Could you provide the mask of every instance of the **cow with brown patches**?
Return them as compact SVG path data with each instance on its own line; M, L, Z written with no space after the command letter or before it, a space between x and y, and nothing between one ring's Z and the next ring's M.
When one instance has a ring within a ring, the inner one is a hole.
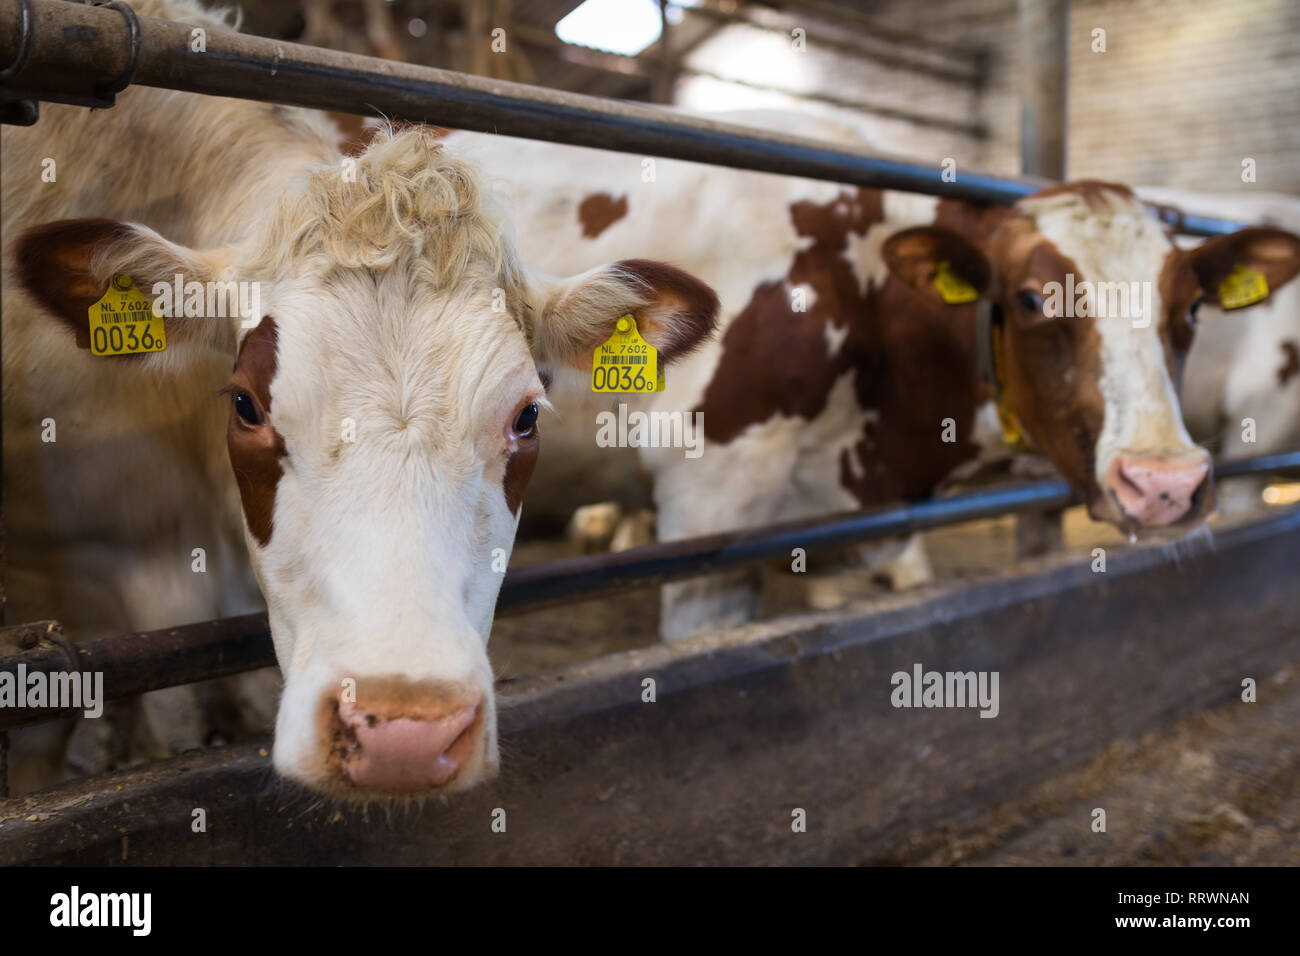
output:
M981 454L1003 453L1005 441L1026 444L1047 457L1078 490L1093 517L1132 532L1193 529L1215 505L1209 454L1192 442L1181 420L1176 386L1191 345L1198 303L1214 303L1224 278L1240 267L1265 274L1271 293L1285 288L1300 266L1300 239L1280 229L1251 229L1179 250L1153 213L1126 187L1096 182L1067 183L1003 209L659 160L646 178L640 158L540 143L502 145L474 133L449 136L504 182L516 177L514 203L529 251L553 268L578 268L653 238L662 257L685 263L721 292L723 333L668 376L668 390L651 397L593 395L582 381L552 391L564 423L559 461L543 462L534 481L534 502L563 512L588 502L624 498L640 504L630 452L596 446L596 416L624 402L639 409L701 415L706 444L698 459L671 447L640 447L639 459L652 484L660 539L673 539L924 497L959 466ZM661 633L669 639L752 619L759 601L755 574L735 573L665 587ZM600 195L628 196L627 214L593 236L584 222L583 204ZM847 139L837 127L781 115L776 125L826 139ZM924 575L924 554L912 549L913 571Z
M134 87L108 112L53 105L32 128L6 130L3 142L4 481L9 614L13 620L59 618L75 638L152 629L257 610L264 596L285 688L276 715L275 767L294 781L348 799L407 798L468 788L492 775L498 763L492 672L485 650L496 597L540 444L538 413L552 371L585 363L627 313L669 362L711 332L718 300L701 282L665 263L630 257L561 279L530 270L475 170L424 130L381 131L348 163L323 113ZM166 349L142 354L92 355L88 310L124 275L149 296L179 277L188 283L248 282L260 289L261 315L164 314ZM203 742L201 719L142 707L162 750ZM220 22L192 3L139 0L138 12L222 29ZM15 735L15 791L50 782L32 772L29 735ZM46 156L59 160L58 182L35 185ZM73 743L108 725L82 721ZM182 739L167 732L178 722L194 731Z

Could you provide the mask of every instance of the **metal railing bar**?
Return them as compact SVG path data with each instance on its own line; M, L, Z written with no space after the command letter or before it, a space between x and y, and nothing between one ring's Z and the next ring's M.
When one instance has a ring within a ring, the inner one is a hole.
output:
M497 606L497 614L516 613L782 558L788 559L794 546L813 552L1001 515L1057 509L1075 500L1066 482L1059 479L997 486L906 505L881 508L652 545L613 554L592 555L517 568L506 573ZM265 613L151 631L96 638L75 643L76 670L104 673L105 699L114 700L161 688L250 670L276 663ZM0 671L59 672L70 667L66 641L52 640L48 623L0 630ZM1232 478L1256 475L1300 475L1300 451L1215 464L1217 478ZM0 730L59 716L47 710L0 708Z

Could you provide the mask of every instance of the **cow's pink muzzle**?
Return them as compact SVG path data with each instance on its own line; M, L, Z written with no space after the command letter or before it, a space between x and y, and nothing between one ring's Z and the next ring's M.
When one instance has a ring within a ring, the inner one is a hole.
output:
M483 722L480 718L483 708L481 702L451 709L444 715L433 719L375 712L346 701L339 704L338 719L350 742L343 754L341 770L354 787L365 790L418 792L436 789L450 782L479 749Z
M1208 487L1209 465L1208 458L1202 451L1166 459L1149 456L1120 454L1113 459L1106 472L1107 483L1125 515L1140 527L1162 527L1187 519L1200 517L1209 503L1210 496L1203 491Z

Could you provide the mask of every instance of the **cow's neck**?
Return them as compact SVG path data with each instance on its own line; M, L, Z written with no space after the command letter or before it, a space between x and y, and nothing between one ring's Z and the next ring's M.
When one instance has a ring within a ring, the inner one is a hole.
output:
M856 467L844 469L844 486L865 506L928 496L956 468L981 453L976 415L987 396L977 374L973 327L937 310L931 315L917 308L915 293L892 275L868 293L864 305L866 321L857 324L846 346L852 354L859 403L870 415L853 450Z

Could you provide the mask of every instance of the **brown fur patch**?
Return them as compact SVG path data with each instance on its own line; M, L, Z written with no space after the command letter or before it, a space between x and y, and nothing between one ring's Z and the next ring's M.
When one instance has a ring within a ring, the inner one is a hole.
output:
M269 542L274 528L272 523L276 490L283 471L280 461L287 453L283 438L269 422L271 399L269 388L277 368L278 331L274 319L267 316L243 339L228 390L234 393L242 391L252 397L262 420L259 425L250 425L244 422L235 410L233 398L228 425L227 442L232 468L235 474L245 516L251 534L264 548Z
M628 201L626 195L616 198L607 193L599 193L586 197L577 207L577 215L582 228L583 238L596 238L614 223L626 217L628 210Z
M850 233L864 236L872 224L883 221L883 199L877 191L859 190L822 205L804 201L790 207L796 232L813 240L811 247L797 253L785 277L760 284L745 308L726 330L720 362L698 409L703 412L706 438L726 444L746 429L778 414L813 419L824 411L837 378L850 371L859 407L879 412L879 421L866 423L861 440L841 457L841 483L864 505L929 494L935 484L974 450L967 442L942 443L939 423L943 417L955 417L960 435L968 434L980 394L974 363L973 306L954 307L933 303L894 276L863 294L857 275L844 254ZM793 311L789 287L811 287L814 296L806 311ZM828 354L827 326L848 332L836 353Z
M1036 449L1047 456L1074 486L1092 496L1099 494L1094 473L1095 446L1104 420L1105 403L1099 387L1101 338L1091 317L1081 316L1046 319L1039 310L1031 314L1019 304L1017 294L1021 288L1040 289L1048 282L1064 283L1066 275L1072 273L1077 284L1087 278L1070 258L1061 253L1053 243L1040 235L1026 218L1009 221L990 244L990 257L1001 280L1000 304L1005 318L1003 362L1009 402Z
M1187 355L1191 347L1195 332L1189 316L1190 310L1201 296L1201 288L1188 256L1183 250L1172 248L1161 271L1157 285L1164 311L1158 318L1162 343L1175 388L1181 390L1182 375Z
M638 279L655 293L645 315L637 315L638 327L654 336L660 359L666 362L672 362L698 347L715 329L719 302L716 294L709 286L675 266L653 260L632 259L616 261L615 266ZM587 356L583 370L591 370L591 359Z
M524 492L534 470L540 450L540 436L536 428L531 436L519 440L519 446L510 456L507 462L504 483L504 493L507 504L512 514L518 515Z
M1292 377L1300 375L1300 347L1292 339L1279 343L1284 356L1284 362L1277 372L1279 387L1285 387Z
M1212 237L1187 253L1205 294L1205 302L1219 304L1219 287L1238 265L1264 274L1271 295L1300 273L1300 237L1285 230L1272 227L1248 227L1231 234Z
M102 297L107 288L107 282L96 279L91 270L92 260L98 250L110 243L129 239L136 234L130 225L111 219L95 218L58 221L33 228L21 234L14 247L14 277L37 301L72 331L78 348L91 349L88 309Z
M951 231L977 244L983 244L995 230L1015 214L1009 207L963 202L950 199L942 199L937 202L934 225Z

